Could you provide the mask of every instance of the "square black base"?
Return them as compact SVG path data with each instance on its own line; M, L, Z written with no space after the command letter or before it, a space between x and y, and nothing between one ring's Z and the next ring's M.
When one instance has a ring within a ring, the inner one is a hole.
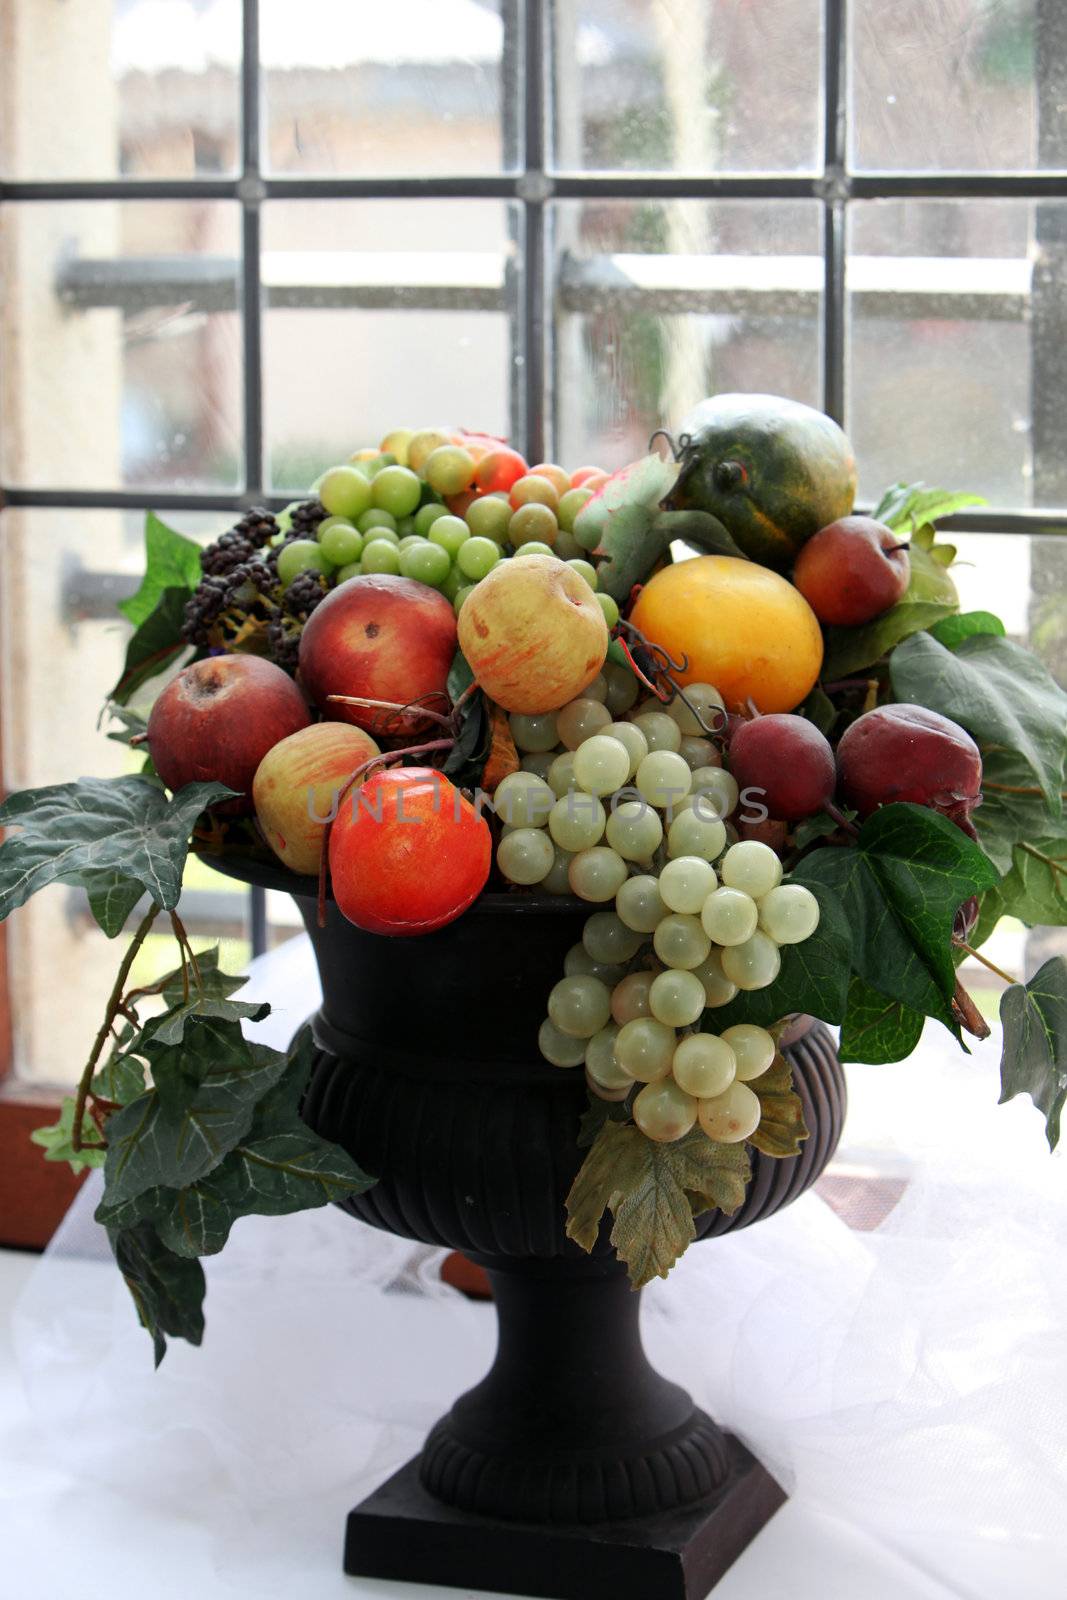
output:
M450 1508L431 1497L418 1482L418 1458L411 1460L348 1516L343 1567L347 1574L567 1600L702 1600L787 1497L775 1480L737 1439L728 1435L732 1472L714 1499L659 1516L598 1525L540 1525L492 1520Z

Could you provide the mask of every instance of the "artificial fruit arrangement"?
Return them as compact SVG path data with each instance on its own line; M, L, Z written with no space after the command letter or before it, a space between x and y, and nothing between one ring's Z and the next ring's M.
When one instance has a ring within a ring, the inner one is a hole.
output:
M591 913L546 1001L539 1050L557 1068L583 1072L590 1103L578 1136L586 1152L568 1200L568 1235L589 1250L610 1211L613 1242L637 1284L667 1270L693 1237L695 1213L742 1204L753 1152L792 1158L808 1133L779 1038L798 1013L839 1026L843 1061L901 1061L932 1017L961 1041L990 1029L956 974L1005 913L1028 923L1067 925L1065 782L1067 695L990 613L962 613L934 522L975 498L895 484L870 516L854 514L855 460L841 428L810 408L769 396L721 395L700 405L671 447L613 473L526 461L503 441L452 429L399 430L322 474L310 498L275 515L255 510L205 550L149 516L145 582L123 609L134 630L109 706L131 748L149 756L142 772L12 795L0 809L0 916L49 882L79 883L109 937L140 917L75 1096L39 1138L49 1158L105 1168L101 1219L160 1356L168 1333L200 1339L203 1256L220 1248L238 1215L322 1204L373 1184L344 1150L304 1128L298 1110L311 1059L306 1030L286 1056L245 1041L240 1022L265 1010L231 998L241 981L218 971L216 952L195 955L176 908L188 848L212 860L272 859L360 928L382 937L438 937L486 891L571 898ZM1058 955L1001 997L1003 1096L1030 1093L1055 1144L1067 1083L1067 961ZM132 978L137 952L158 915L169 917L179 952L175 972L147 986ZM171 673L145 720L143 686Z

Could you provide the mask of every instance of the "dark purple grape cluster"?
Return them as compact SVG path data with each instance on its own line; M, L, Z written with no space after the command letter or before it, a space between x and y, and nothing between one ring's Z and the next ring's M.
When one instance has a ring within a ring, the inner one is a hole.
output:
M297 574L282 593L267 630L268 647L271 658L287 671L295 673L298 661L299 645L304 623L329 591L329 583L323 573L309 569Z
M205 576L225 576L254 557L279 531L277 520L272 514L262 508L253 508L215 542L205 547L201 554L201 568Z
M314 498L294 506L290 512L290 526L283 539L269 548L266 558L272 571L276 570L278 555L285 546L297 539L316 539L318 526L328 513L320 500Z

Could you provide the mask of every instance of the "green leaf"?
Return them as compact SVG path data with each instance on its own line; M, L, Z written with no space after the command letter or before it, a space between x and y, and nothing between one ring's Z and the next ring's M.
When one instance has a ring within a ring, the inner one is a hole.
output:
M48 1161L66 1161L75 1173L104 1164L105 1157L104 1140L89 1115L83 1116L82 1137L82 1148L76 1151L73 1146L75 1099L68 1095L62 1102L59 1118L55 1123L35 1129L30 1135L31 1142L42 1148Z
M162 1045L155 1041L139 1042L136 1049L147 1056L155 1087L114 1114L108 1122L108 1152L105 1172L106 1194L109 1202L133 1199L152 1187L182 1188L214 1169L250 1130L256 1105L286 1070L286 1057L275 1052L252 1051L236 1023L210 1019L189 1019L181 1045Z
M113 1048L110 1058L94 1075L91 1082L92 1093L101 1099L109 1101L123 1107L143 1094L146 1088L144 1064L135 1057L124 1053L126 1046L134 1036L135 1030L127 1024L119 1043Z
M84 778L71 783L14 793L0 805L0 827L19 829L0 844L0 921L42 888L56 882L84 885L91 895L94 912L100 911L105 932L115 934L122 924L118 919L136 884L139 895L145 891L165 910L177 906L191 829L206 806L233 793L218 783L189 784L169 800L158 784L135 775L113 779Z
M968 507L988 504L982 496L966 492L952 492L918 483L912 484L896 483L886 490L873 513L873 517L895 530L915 530Z
M167 526L151 511L147 511L145 521L145 571L137 594L119 603L118 608L136 629L152 614L166 589L183 589L192 592L200 582L202 576L200 547L197 543Z
M805 884L816 896L820 905L820 923L814 934L801 944L781 947L781 969L775 982L763 989L743 992L727 1004L705 1013L705 1026L716 1033L737 1023L746 1022L766 1026L796 1012L812 1015L835 1024L844 1016L847 998L851 932L841 901L819 876L808 874L808 863L824 853L852 856L850 849L828 849L804 859L783 882Z
M186 1024L191 1020L212 1018L235 1021L245 1018L255 1021L261 1020L270 1013L270 1003L234 1001L228 997L246 984L246 978L223 973L218 968L219 948L216 946L196 957L200 973L200 986L189 973L189 999L185 1000L181 967L167 975L162 993L167 1009L163 1014L147 1020L142 1037L160 1044L175 1045L182 1041Z
M198 1262L180 1259L164 1246L150 1223L141 1222L131 1227L107 1229L112 1250L132 1296L141 1322L153 1338L156 1368L166 1352L166 1336L182 1337L195 1346L201 1343L204 1329L203 1302L206 1286L203 1270Z
M1003 1048L1001 1064L1001 1104L1021 1093L1028 1094L1046 1119L1046 1133L1050 1149L1055 1149L1059 1137L1061 1112L1067 1095L1067 958L1058 955L1046 962L1028 984L1014 984L1004 993L999 1007L1003 1031Z
M130 915L145 894L142 882L114 872L88 872L81 874L81 882L86 892L91 912L98 924L109 937L115 937L124 927Z
M818 812L797 823L793 831L793 841L796 848L801 851L819 839L834 836L840 829L840 822L825 812ZM842 808L842 813L849 821L853 820L857 814L846 808Z
M829 733L838 715L837 709L820 684L816 684L804 701L796 709L795 714L803 716L825 735Z
M741 1205L751 1171L744 1144L727 1145L710 1140L699 1128L669 1145L650 1140L634 1126L610 1121L604 1125L588 1153L567 1198L567 1235L588 1252L594 1247L606 1209L614 1214L611 1242L626 1265L635 1288L667 1273L695 1236L694 1202L702 1208L716 1207L730 1214Z
M680 470L679 464L652 453L622 469L609 478L579 512L574 525L575 538L587 549L601 550L603 557L598 568L598 588L623 604L635 584L644 580L665 555L671 538L681 537L669 522L660 525L659 505L675 484Z
M804 1140L811 1135L804 1122L802 1102L793 1088L792 1070L787 1060L778 1053L769 1069L749 1084L761 1104L761 1120L748 1142L764 1154L774 1158L788 1158L799 1154Z
M710 513L695 509L660 511L651 524L655 537L663 540L664 548L673 540L682 540L706 553L726 555L745 560L749 559L737 544L722 522Z
M921 1035L925 1021L923 1014L883 995L862 978L853 977L849 989L848 1008L842 1025L838 1053L842 1062L859 1062L877 1064L901 1061L911 1055Z
M161 593L152 611L138 626L128 644L123 670L108 699L120 705L126 704L142 685L166 670L191 648L181 634L185 606L191 592L186 588L170 587Z
M985 759L986 751L1006 750L1020 756L1042 792L1052 818L1062 815L1062 794L1067 764L1067 696L1036 657L1006 638L982 633L963 640L954 652L929 636L919 635L900 647L891 660L892 684L897 697L937 711L962 725L976 741Z
M465 700L459 712L459 730L454 744L448 752L441 770L458 788L473 788L479 785L492 744L492 729L484 694L478 691Z
M932 625L928 630L936 640L950 650L954 650L967 638L978 635L1005 636L1005 628L1000 619L990 612L978 610L948 617Z
M457 648L449 672L446 685L449 698L454 705L474 680L473 672L462 650Z
M951 941L955 911L970 896L996 884L999 874L983 852L947 819L918 805L897 803L878 809L864 822L855 848L823 847L802 861L803 877L810 885L819 881L836 891L843 904L850 932L852 970L889 998L941 1021L959 1038L959 1031L950 1006L956 983Z
M1067 926L1067 836L1023 840L1014 847L1012 868L999 885L999 914L1013 916L1029 926Z
M1060 818L1052 813L1027 761L1015 751L991 750L983 754L982 802L972 816L982 847L1002 872L1009 873L1014 863L1014 850L1018 841L1055 833L1061 826Z
M134 738L143 736L147 729L147 717L139 710L109 702L105 704L101 714L101 720L105 717L109 717L119 722L122 726L116 730L108 731L106 738L129 746Z
M913 540L909 553L911 570L908 589L902 600L871 622L858 627L829 627L824 630L826 643L822 674L824 682L846 677L873 665L900 645L901 641L948 618L958 608L958 596L951 578L927 551L916 547Z

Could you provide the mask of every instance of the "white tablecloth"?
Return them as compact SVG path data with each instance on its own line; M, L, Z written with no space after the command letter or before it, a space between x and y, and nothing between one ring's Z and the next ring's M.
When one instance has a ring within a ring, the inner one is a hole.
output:
M794 1494L715 1591L722 1600L761 1600L819 1593L821 1600L964 1596L971 1600L1060 1600L1067 1570L1067 1208L1063 1160L1047 1156L1040 1118L1027 1101L997 1109L995 1040L965 1058L931 1032L905 1066L849 1069L853 1105L841 1163L906 1179L902 1198L876 1232L853 1232L814 1193L754 1229L693 1249L669 1278L645 1293L644 1332L652 1358L749 1443ZM429 1596L435 1591L343 1577L339 1549L345 1511L415 1451L428 1427L492 1359L493 1313L440 1285L438 1253L359 1226L334 1209L239 1223L224 1254L208 1263L207 1336L200 1351L174 1341L159 1373L95 1224L88 1185L47 1255L31 1272L13 1313L11 1358L0 1352L0 1596L122 1600L299 1596ZM303 938L258 963L251 986L281 1002L262 1033L281 1042L315 1001L315 978Z

